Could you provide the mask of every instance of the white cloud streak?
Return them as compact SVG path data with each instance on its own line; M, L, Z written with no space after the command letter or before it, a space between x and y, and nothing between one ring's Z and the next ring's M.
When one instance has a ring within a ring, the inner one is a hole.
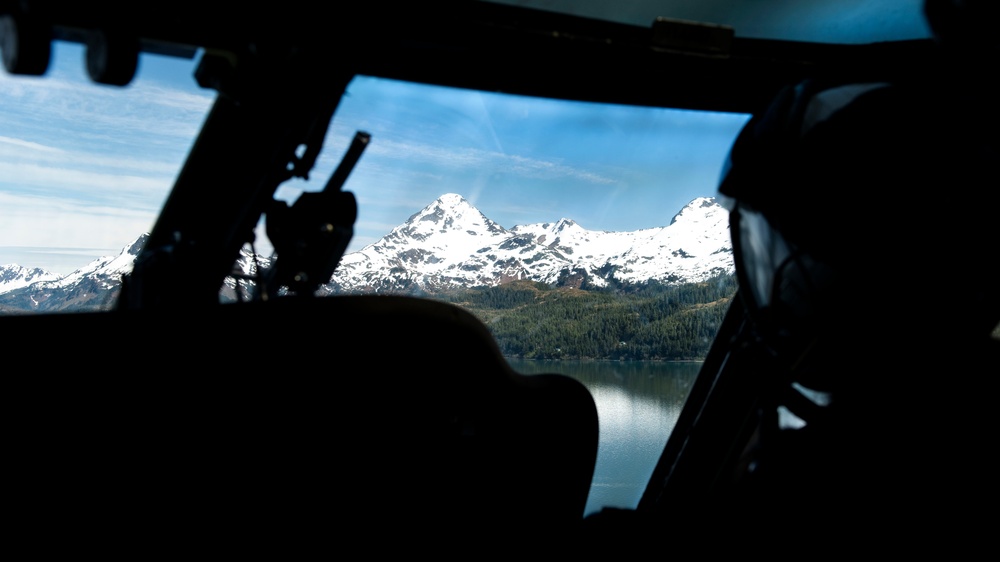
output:
M371 145L369 149L374 156L395 160L404 160L412 164L423 163L442 168L475 170L478 174L499 173L508 173L531 179L570 179L594 184L611 185L620 181L592 171L570 166L557 162L533 158L519 155L473 148L456 148L414 143L405 143L387 139ZM379 163L369 161L368 165L373 166ZM392 164L393 169L399 169L396 165Z

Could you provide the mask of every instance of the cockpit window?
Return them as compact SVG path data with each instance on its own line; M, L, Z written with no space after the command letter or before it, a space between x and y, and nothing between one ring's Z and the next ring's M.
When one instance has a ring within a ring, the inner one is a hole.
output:
M587 509L636 506L736 289L727 211L714 196L726 154L749 115L573 102L455 89L360 76L351 83L335 115L323 153L309 182L288 182L278 192L289 203L304 191L322 188L358 130L371 134L370 143L343 188L357 195L359 211L353 240L324 293L401 293L446 300L470 309L488 325L513 368L524 373L557 372L574 376L588 387L598 404L601 437L597 467Z
M321 189L357 131L369 132L373 139L344 188L355 193L359 202L359 216L349 253L372 244L443 194L455 193L504 228L571 220L586 230L619 232L664 227L695 198L715 196L722 163L736 134L748 119L747 115L561 101L448 88L361 76L353 79L335 115L326 143L310 182L291 181L279 188L278 197L291 201L304 190Z
M48 73L42 77L13 76L0 72L0 230L0 267L7 268L0 282L19 283L57 279L87 267L102 256L113 258L151 227L177 175L214 98L214 91L199 89L193 80L194 60L142 54L136 79L124 89L94 84L86 75L83 46L56 40ZM11 264L27 268L27 272L12 272Z
M601 426L600 452L588 513L606 506L635 507L735 291L727 212L714 196L725 155L749 115L562 101L438 87L358 75L347 88L309 181L290 181L280 187L275 198L293 203L303 192L322 189L357 132L371 134L371 141L342 189L356 195L359 209L350 246L322 295L366 292L407 294L446 300L468 308L487 324L514 368L522 373L561 372L583 381L597 401ZM213 102L215 92L197 87L192 76L197 61L142 55L138 77L126 88L94 85L84 76L82 47L57 42L50 73L42 78L0 76L0 218L0 313L13 314L110 309L122 274L127 271L153 223ZM272 256L264 217L254 247L262 268ZM220 299L234 296L223 287Z

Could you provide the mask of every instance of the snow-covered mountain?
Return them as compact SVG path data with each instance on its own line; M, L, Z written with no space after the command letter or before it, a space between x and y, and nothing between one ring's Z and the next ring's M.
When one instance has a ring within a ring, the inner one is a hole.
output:
M60 278L53 275L53 279L42 280L22 287L0 284L0 305L21 310L40 311L81 310L93 310L111 307L120 287L122 274L131 271L136 257L146 241L148 235L144 234L131 243L125 246L117 256L107 256L96 259L86 266Z
M121 287L121 277L132 270L135 260L148 239L148 233L144 233L131 243L126 245L118 255L97 258L86 266L63 277L39 269L35 270L33 281L25 276L14 276L16 272L29 270L20 266L14 265L0 267L0 311L22 311L51 312L69 310L98 310L111 308ZM240 272L245 277L253 277L258 266L265 268L270 265L270 260L259 255L255 261L251 252L244 249L234 265L234 271ZM229 276L220 290L220 297L224 300L236 300L236 287L240 284L242 297L247 299L250 282ZM10 281L5 281L7 272L12 273Z
M458 194L446 194L415 214L383 238L359 251L344 256L327 288L331 291L385 291L418 290L432 292L455 287L492 286L516 279L527 279L553 284L571 284L601 287L613 282L634 283L655 279L667 283L697 282L733 270L732 249L728 227L728 212L712 198L696 198L676 215L669 226L629 232L590 231L565 218L553 223L524 225L505 229L485 216Z
M0 265L0 293L12 291L35 283L47 281L59 280L60 276L45 269L24 267L16 264L9 264L7 265Z
M457 194L445 194L392 230L388 235L359 251L344 255L330 282L319 292L409 292L432 293L449 289L498 285L513 280L527 279L555 285L602 287L614 283L635 283L653 280L669 283L698 282L733 270L732 248L728 228L728 212L712 198L697 198L684 207L667 226L628 232L590 231L565 218L556 222L516 226L506 230ZM119 291L122 275L130 271L148 236L143 234L116 255L100 258L62 278L48 272L11 265L0 267L0 309L30 311L93 310L111 307ZM267 269L271 260L243 250L234 268L251 278L259 267ZM229 277L219 293L224 300L236 299L237 280ZM251 282L242 280L243 294Z

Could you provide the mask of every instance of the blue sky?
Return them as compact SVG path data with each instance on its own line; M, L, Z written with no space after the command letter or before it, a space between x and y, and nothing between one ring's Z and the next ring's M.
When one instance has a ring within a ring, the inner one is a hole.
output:
M372 141L344 188L356 194L360 207L352 250L378 239L443 193L459 193L504 227L569 218L588 229L621 231L663 226L692 198L714 195L725 154L748 116L554 101L400 83L361 76L352 82L336 113L322 153L308 182L292 181L279 188L278 197L291 200L304 189L321 189L357 130L371 133ZM0 264L16 263L66 274L99 256L113 254L151 227L214 98L214 91L198 88L192 77L195 61L143 54L137 78L126 88L95 85L85 77L82 47L57 41L49 73L41 78L0 75Z

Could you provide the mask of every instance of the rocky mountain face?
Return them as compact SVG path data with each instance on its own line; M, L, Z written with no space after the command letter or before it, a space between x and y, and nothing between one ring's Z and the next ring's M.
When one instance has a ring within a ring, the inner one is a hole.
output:
M712 198L697 198L682 209L667 226L630 232L590 231L565 218L553 223L522 225L506 229L494 222L458 194L444 194L378 241L356 252L345 255L329 283L321 288L320 294L371 292L430 294L451 289L498 285L521 278L554 285L593 288L655 280L669 284L697 282L734 270L728 226L728 212ZM112 306L120 289L122 275L130 271L148 236L143 234L116 256L103 257L62 278L48 272L14 265L0 266L0 312L24 311L103 310ZM234 268L245 279L227 278L219 297L225 302L248 297L256 270L270 267L270 259L243 251Z
M733 271L732 247L728 227L728 212L712 198L696 198L677 214L668 226L629 232L590 231L566 218L557 222L526 225L505 229L484 215L459 195L446 194L415 214L379 241L343 258L326 290L330 292L371 292L420 291L432 293L458 287L492 286L519 279L526 279L557 285L604 287L614 283L635 283L653 280L669 283L695 282Z

